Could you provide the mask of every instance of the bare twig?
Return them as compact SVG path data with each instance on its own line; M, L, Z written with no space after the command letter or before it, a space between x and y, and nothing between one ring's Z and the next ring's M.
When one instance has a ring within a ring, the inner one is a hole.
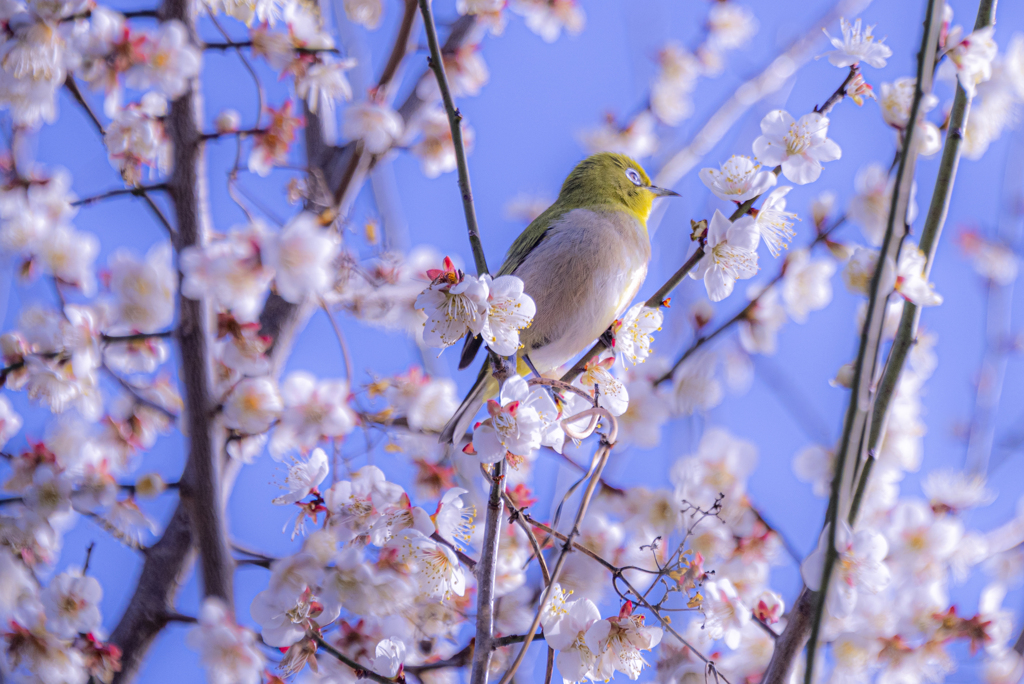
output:
M161 183L153 185L114 189L97 195L77 200L71 203L71 206L81 206L90 205L105 199L115 197L126 195L141 196L150 191L165 190L167 186Z
M345 370L345 375L350 384L353 382L352 368L353 368L347 342L338 323L326 302L320 297L321 307L327 315L339 344L340 349Z
M480 237L468 169L468 165L461 127L462 115L456 108L445 71L441 50L431 9L431 0L418 0L423 19L430 52L429 64L435 75L449 121L458 170L459 184L470 243L472 248L477 274L481 276L489 272Z
M314 632L310 632L309 636L315 641L318 647L322 649L356 672L359 677L367 679L383 684L394 684L394 680L385 677L364 667L355 661L349 658L333 647L324 640L322 636Z
M573 541L579 534L581 525L598 484L612 447L617 437L617 422L614 416L603 409L593 409L602 411L609 425L609 433L607 440L603 438L595 458L596 464L576 514L572 528L563 546L562 551L551 573L550 582L544 591L536 614L524 640L523 645L509 669L502 678L501 684L509 684L520 666L539 626L541 618L570 553L573 549ZM486 676L479 681L486 682Z
M842 512L841 498L853 477L853 467L869 415L871 388L881 341L887 291L883 291L884 273L887 263L895 263L902 239L906 232L906 213L910 198L918 149L917 140L914 136L922 99L930 90L945 0L928 0L922 41L918 56L918 67L914 96L903 142L903 149L896 175L885 235L882 242L877 268L871 279L867 312L860 338L851 391L837 454L827 517L828 535L825 560L807 647L807 665L805 671L805 684L812 683L819 634L832 572L837 558L836 537Z

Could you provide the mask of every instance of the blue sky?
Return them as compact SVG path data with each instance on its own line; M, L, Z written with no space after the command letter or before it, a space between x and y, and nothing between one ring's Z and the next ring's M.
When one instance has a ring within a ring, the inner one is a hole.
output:
M492 77L479 96L458 101L477 136L469 162L484 245L492 266L523 227L505 218L505 203L520 193L555 195L564 176L584 154L577 140L581 130L598 123L606 111L624 117L644 104L658 49L669 39L694 47L708 3L665 0L586 0L587 24L582 34L547 45L513 14L503 36L485 39L481 48ZM826 505L791 473L791 457L813 439L781 404L772 377L785 376L785 392L806 402L836 438L847 396L826 382L856 351L853 313L860 299L845 291L837 274L834 302L802 325L789 322L781 331L777 356L755 359L755 379L746 394L730 396L704 419L678 420L663 432L661 447L648 451L629 450L614 454L605 477L619 485L664 483L672 462L693 450L704 424L720 425L760 446L759 466L749 484L752 499L801 551L809 552L816 541ZM925 388L926 424L923 472L906 476L903 494L917 495L922 474L936 467L961 467L967 449L958 431L970 418L984 332L984 285L957 250L953 237L966 224L994 234L1000 214L1009 159L1024 152L1022 139L1007 132L979 162L963 161L932 278L945 303L924 313L922 325L938 335L939 367ZM761 30L745 49L729 53L723 75L700 81L693 116L676 129L662 131L663 150L678 150L742 81L761 70L789 40L803 32L831 3L820 0L750 1ZM400 197L395 209L406 227L405 245L429 244L472 263L454 173L426 180L413 157L399 153L389 165ZM819 182L792 190L788 207L806 217L810 200L824 189L838 193L840 207L852 196L855 173L869 162L889 163L895 142L873 101L859 108L845 101L834 111L829 135L843 148L843 160L828 165ZM119 180L91 126L69 98L61 96L61 121L38 134L35 155L40 162L69 168L79 197L117 187ZM265 456L240 475L229 507L234 536L276 555L294 548L280 531L288 514L270 505L278 466ZM734 154L748 154L762 114L782 106L798 116L826 98L845 75L823 59L807 64L783 90L755 106L700 165L714 165ZM89 541L97 542L91 565L104 584L104 624L112 630L129 596L142 560L85 520L66 536L62 564L80 564ZM691 173L681 182L653 241L654 257L642 297L649 296L686 257L688 222L724 208ZM861 15L894 50L884 70L865 69L865 78L874 85L913 73L924 1L875 2ZM74 223L102 238L101 264L120 245L142 252L165 237L140 202L125 198L82 209ZM420 359L408 340L367 328L341 317L360 378L402 372ZM230 105L249 123L255 98L251 81L233 54L207 53L204 68L207 118ZM1024 488L1021 447L992 454L993 486L1000 492L995 504L972 514L967 523L986 531L1010 517ZM197 681L198 661L183 645L184 626L171 626L161 635L141 676L144 682ZM326 378L343 376L341 360L326 317L318 312L300 338L287 368L311 370ZM216 228L224 231L244 218L225 193L224 172L234 160L233 143L221 142L210 146L211 209ZM703 297L703 286L689 279L678 290L656 349L672 355L688 344L682 323L688 303ZM1020 359L1012 358L998 420L997 441L1020 430L1024 398ZM4 329L12 328L23 303L52 300L45 284L13 284L8 263L0 292L7 300ZM174 481L183 463L183 439L175 434L161 440L139 472L155 469ZM289 174L279 172L266 181L245 173L241 183L281 217L295 213L279 192ZM399 3L387 0L384 26L371 33L358 29L378 73L398 21ZM265 570L241 569L236 584L239 619L247 622L250 598L266 584ZM1024 4L1006 1L999 6L996 40L1001 44L1024 26ZM40 436L44 417L19 394L11 397L27 422L20 439ZM938 163L937 157L919 163L918 202L926 208ZM799 585L795 567L781 566L773 584L791 601ZM449 352L437 364L466 390L476 373L455 371L457 355ZM181 613L195 614L199 591L194 575L187 580L178 605ZM282 103L287 90L260 64L271 105ZM409 473L394 456L378 455L376 463L399 482ZM540 459L536 480L563 487L555 463ZM722 321L744 305L740 288L715 309ZM354 223L377 214L365 189L354 207ZM401 99L426 62L421 51L406 69ZM978 580L954 594L966 610L974 609ZM958 22L973 24L974 3L953 2ZM161 521L174 509L171 495L147 507ZM455 18L454 2L441 0L435 10L441 24ZM802 221L794 246L813 239L809 219ZM778 267L765 253L760 279L772 278ZM1018 590L1007 597L1008 606L1024 608L1024 595ZM947 681L969 681L970 666L965 665ZM839 236L860 242L859 231L850 225ZM649 171L658 169L663 154L644 161ZM937 90L945 103L952 95L945 83ZM204 26L203 34L214 40L213 27Z

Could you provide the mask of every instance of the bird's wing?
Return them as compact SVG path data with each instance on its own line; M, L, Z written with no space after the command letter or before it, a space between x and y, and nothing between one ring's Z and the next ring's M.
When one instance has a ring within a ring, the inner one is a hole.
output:
M551 206L543 212L527 226L511 245L506 255L505 261L499 271L498 276L513 274L519 266L536 246L543 240L558 217L565 211L556 203Z

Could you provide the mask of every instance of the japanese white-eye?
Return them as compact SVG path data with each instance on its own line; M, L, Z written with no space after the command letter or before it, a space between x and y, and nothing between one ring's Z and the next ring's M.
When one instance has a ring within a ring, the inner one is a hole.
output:
M639 290L645 278L651 251L646 222L655 198L679 194L653 185L641 165L625 155L600 152L581 161L566 178L556 202L538 216L512 244L498 275L514 275L524 282L524 290L536 303L536 314L531 325L520 333L521 347L517 354L517 373L527 375L532 369L542 374L559 367L590 346L625 310ZM441 434L440 442L452 443L464 435L482 404L497 393L498 384L491 374L490 364L485 362L476 383ZM478 337L468 338L460 362L460 369L470 365L481 343Z

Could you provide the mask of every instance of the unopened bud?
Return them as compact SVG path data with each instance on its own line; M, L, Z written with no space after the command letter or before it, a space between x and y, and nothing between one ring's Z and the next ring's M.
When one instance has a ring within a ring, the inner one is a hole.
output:
M230 133L235 132L239 129L241 122L241 115L237 110L231 109L225 109L218 114L215 121L216 130L220 133Z
M854 363L849 363L842 366L837 373L835 378L828 383L833 387L851 388L853 383L854 375Z
M701 241L706 237L708 224L706 220L694 221L691 218L691 240L696 241Z
M135 493L138 498L154 498L166 490L166 483L160 475L155 473L148 473L140 477L136 482L135 489Z

